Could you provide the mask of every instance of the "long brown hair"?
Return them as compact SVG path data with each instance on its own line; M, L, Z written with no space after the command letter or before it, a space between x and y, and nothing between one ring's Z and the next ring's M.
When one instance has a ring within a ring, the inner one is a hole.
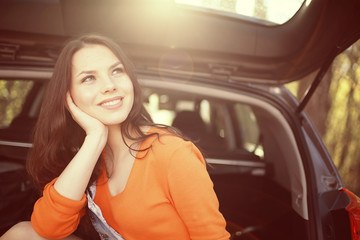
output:
M55 65L52 77L47 87L35 131L33 142L33 148L31 149L27 163L27 169L35 184L42 190L45 185L60 174L72 159L84 141L85 133L77 123L72 118L66 107L66 103L65 96L70 87L72 58L75 53L82 48L88 45L102 45L110 49L119 59L123 63L125 70L132 82L134 90L134 104L127 118L121 125L121 130L123 138L134 140L138 142L142 141L149 136L141 131L140 127L147 125L154 126L150 116L143 105L141 89L136 77L134 66L120 47L112 40L106 37L98 35L91 34L79 37L68 41L59 56ZM102 161L100 160L95 168L89 183L90 184L99 177L101 168ZM135 132L135 136L130 134L130 132Z

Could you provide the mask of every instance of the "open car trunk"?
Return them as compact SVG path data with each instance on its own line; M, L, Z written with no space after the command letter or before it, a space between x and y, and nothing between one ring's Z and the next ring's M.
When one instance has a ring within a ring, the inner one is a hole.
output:
M220 210L226 219L228 231L232 234L232 239L307 239L309 234L308 230L309 218L307 203L307 190L303 164L296 141L297 136L293 134L288 123L278 109L265 101L259 101L257 93L250 93L241 87L235 91L232 86L224 86L217 88L208 84L194 84L176 79L159 79L152 76L140 75L140 81L143 87L144 103L155 122L171 125L183 131L185 135L191 138L202 151L208 163L208 170L220 203ZM23 82L32 82L32 86L24 97L23 112L11 121L8 127L0 130L0 146L1 164L11 166L0 173L4 193L2 197L2 216L10 215L14 218L1 218L0 231L5 231L12 225L21 220L29 219L33 204L38 195L24 173L24 165L27 152L31 146L30 142L32 129L36 121L36 114L39 110L43 91L51 72L18 71L12 75L15 80L8 79L9 82L19 82L21 78ZM19 179L19 173L25 176Z

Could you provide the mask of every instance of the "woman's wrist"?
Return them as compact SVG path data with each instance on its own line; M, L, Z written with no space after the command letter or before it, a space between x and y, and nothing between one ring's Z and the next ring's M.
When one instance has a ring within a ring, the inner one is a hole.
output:
M91 143L96 144L96 146L104 147L106 143L108 135L108 132L106 128L105 130L101 131L92 131L91 133L87 133L86 138L85 136L85 141Z

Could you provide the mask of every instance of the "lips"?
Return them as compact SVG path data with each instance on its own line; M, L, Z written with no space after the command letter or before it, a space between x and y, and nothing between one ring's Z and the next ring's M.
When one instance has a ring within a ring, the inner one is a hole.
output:
M116 108L121 106L123 102L123 97L115 97L113 98L107 99L103 101L101 101L98 105L105 108L109 109Z

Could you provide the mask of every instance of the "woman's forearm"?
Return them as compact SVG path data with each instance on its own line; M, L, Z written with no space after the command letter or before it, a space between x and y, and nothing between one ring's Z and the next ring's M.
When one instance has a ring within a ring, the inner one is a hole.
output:
M54 185L55 190L60 194L65 197L74 200L79 200L82 198L87 186L94 168L101 153L105 145L106 141L106 133L102 134L95 134L86 136L83 144L77 153L68 165L60 175Z

